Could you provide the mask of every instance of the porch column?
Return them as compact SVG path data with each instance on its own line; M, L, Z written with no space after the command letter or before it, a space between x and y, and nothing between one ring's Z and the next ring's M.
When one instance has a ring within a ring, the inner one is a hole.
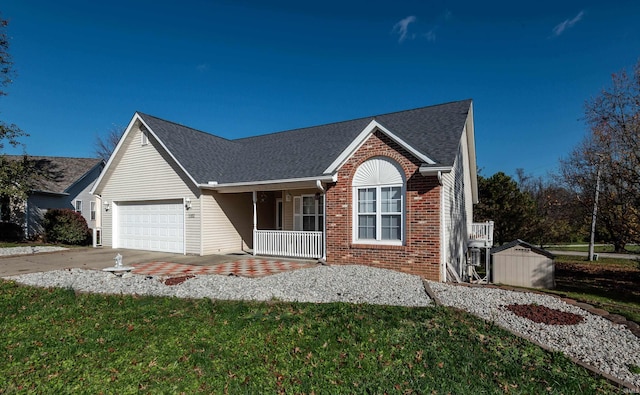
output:
M257 220L257 192L255 189L252 193L253 209L253 254L255 257L256 253L256 242Z

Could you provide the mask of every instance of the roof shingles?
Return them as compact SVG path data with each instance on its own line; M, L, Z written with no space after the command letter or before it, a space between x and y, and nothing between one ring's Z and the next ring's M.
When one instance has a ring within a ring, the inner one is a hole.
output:
M371 121L375 120L415 149L435 161L437 165L452 166L471 104L471 99L455 102L306 128L233 140L229 140L138 112L140 116L189 174L199 183L204 184L210 181L221 183L251 182L322 176L323 172L349 145L366 127Z

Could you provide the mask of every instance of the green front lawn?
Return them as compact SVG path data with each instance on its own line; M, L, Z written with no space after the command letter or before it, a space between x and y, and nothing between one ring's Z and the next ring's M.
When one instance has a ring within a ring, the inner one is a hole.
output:
M577 394L616 393L618 389L573 363L560 353L550 353L495 326L463 312L442 307L410 308L344 304L262 303L80 294L64 289L38 289L0 280L0 342L3 356L0 360L0 393L118 393L398 393L470 394L485 393L552 393Z

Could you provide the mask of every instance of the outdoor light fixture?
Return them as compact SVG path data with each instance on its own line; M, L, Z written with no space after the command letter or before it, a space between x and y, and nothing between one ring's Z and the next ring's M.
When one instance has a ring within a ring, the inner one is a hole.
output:
M103 206L104 204L105 211L109 211L110 207L110 203L108 201L104 201Z
M190 209L191 207L191 200L190 198L186 198L185 201L185 207L186 209Z

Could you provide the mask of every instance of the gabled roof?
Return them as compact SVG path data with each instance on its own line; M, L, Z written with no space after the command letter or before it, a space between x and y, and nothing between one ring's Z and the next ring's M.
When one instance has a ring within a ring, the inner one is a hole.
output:
M453 165L471 106L471 99L449 103L329 124L233 140L229 140L139 112L134 117L138 117L160 141L179 164L197 184L207 184L210 180L221 184L307 178L324 176L325 172L372 123L379 125L378 130L385 130L421 158L428 159L428 164L436 167Z
M31 161L36 171L36 175L33 180L33 186L32 191L60 194L64 194L68 192L70 188L82 179L92 170L103 162L102 159L88 158L55 157L43 156L27 156L27 159ZM5 156L10 160L22 160L25 156L11 155Z
M553 254L541 248L535 246L520 239L517 239L510 242L497 247L491 248L491 254L493 254L501 252L516 246L522 246L528 248L532 251L552 259L555 258Z

